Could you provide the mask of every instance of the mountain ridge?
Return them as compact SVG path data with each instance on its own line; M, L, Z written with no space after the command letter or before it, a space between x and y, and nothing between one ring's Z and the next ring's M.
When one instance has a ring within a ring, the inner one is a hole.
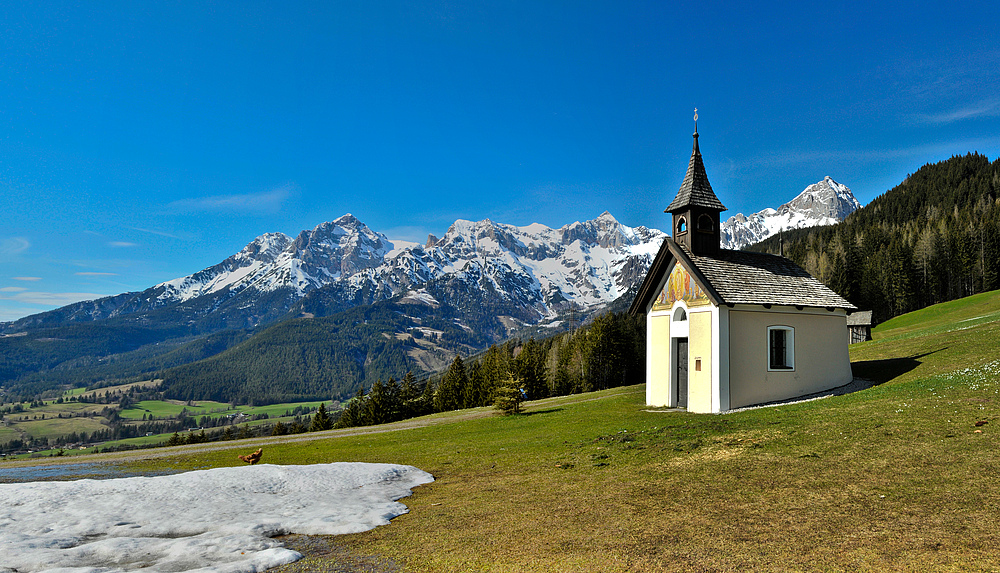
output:
M861 206L848 187L833 180L830 176L826 176L822 181L809 185L793 199L777 208L767 208L749 215L738 213L728 218L721 226L721 247L738 250L766 239L782 230L831 225L843 220Z
M254 308L263 296L284 313L310 292L326 287L342 308L389 299L421 287L432 280L464 277L505 297L532 307L536 320L555 317L565 304L574 304L584 310L607 304L625 292L634 273L628 271L640 260L650 259L666 235L655 229L625 227L606 211L593 220L571 223L555 229L537 223L522 227L493 222L457 220L440 239L426 245L389 239L349 214L300 232L294 239L282 233L263 233L227 259L191 274L154 285L147 289L77 303L6 324L6 332L67 322L82 322L112 318L142 322L148 313L174 307L190 325L226 307L232 315L220 321L230 328L256 327L278 318L277 313ZM618 277L619 266L627 271Z

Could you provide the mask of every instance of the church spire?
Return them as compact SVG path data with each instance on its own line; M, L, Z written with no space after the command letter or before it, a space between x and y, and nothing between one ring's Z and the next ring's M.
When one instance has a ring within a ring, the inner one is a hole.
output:
M698 113L695 107L695 130L693 136L693 148L686 175L676 196L664 212L672 213L684 209L692 205L709 209L715 209L721 212L727 210L714 193L708 179L699 147L697 125Z
M720 222L720 213L727 209L716 196L709 182L699 147L697 125L698 114L696 107L694 117L695 127L692 152L687 171L679 191L665 211L672 214L673 240L686 247L692 254L712 256L719 252L721 239Z

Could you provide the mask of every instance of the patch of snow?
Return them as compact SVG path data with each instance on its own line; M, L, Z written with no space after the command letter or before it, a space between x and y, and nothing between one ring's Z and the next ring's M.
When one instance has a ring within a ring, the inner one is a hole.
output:
M417 247L422 247L423 245L417 242L393 239L389 239L388 243L391 248L385 253L384 258L389 259L394 258L403 253L411 250Z
M82 573L98 573L133 570L253 573L295 561L302 557L271 537L291 533L326 535L354 533L372 529L409 510L396 500L410 495L412 488L433 481L432 475L411 466L359 463L334 463L296 466L261 465L211 469L166 476L73 481L0 484L0 571Z
M411 292L401 299L401 302L421 303L434 308L439 308L440 302L424 289L419 289L421 290Z

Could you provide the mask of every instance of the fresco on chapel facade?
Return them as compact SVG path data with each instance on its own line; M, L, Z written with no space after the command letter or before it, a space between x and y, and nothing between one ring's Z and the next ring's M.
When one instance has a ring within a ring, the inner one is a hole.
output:
M679 262L675 262L675 266L671 272L665 285L653 305L653 310L670 309L675 301L682 300L689 306L697 306L709 304L709 298L690 274Z

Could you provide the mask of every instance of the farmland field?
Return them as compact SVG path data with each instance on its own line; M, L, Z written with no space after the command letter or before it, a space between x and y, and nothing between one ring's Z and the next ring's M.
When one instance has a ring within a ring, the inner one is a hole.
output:
M195 421L182 428L201 423L204 415L214 420L240 412L245 416L238 419L240 426L252 427L278 422L291 423L295 417L285 415L297 409L302 417L322 402L289 403L260 406L236 406L226 403L209 401L185 402L169 400L149 400L140 402L122 410L116 402L102 403L108 399L115 400L130 388L155 386L157 382L147 381L86 391L76 389L66 392L60 400L50 400L32 405L26 403L19 405L20 411L11 411L3 415L4 424L0 426L0 445L27 438L48 439L50 444L61 444L48 451L36 446L32 456L44 456L57 452L63 456L63 441L67 436L107 432L114 427L114 422L108 418L116 414L121 418L121 423L139 432L140 436L113 440L100 444L104 447L137 446L142 447L165 443L175 430L147 436L142 434L150 430L162 432L162 424L156 426L151 422L178 422L182 414ZM103 400L99 403L69 400L70 396L78 399ZM73 450L73 454L87 453L95 448L89 447L85 451ZM326 401L329 407L336 402Z

